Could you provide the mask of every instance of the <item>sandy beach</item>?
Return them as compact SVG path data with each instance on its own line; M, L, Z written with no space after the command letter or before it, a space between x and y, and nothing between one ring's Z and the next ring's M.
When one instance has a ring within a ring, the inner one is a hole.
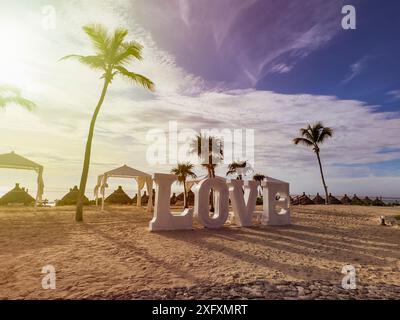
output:
M399 215L399 208L344 206L296 206L292 208L292 226L284 227L255 226L250 228L239 228L231 226L216 230L203 229L196 223L194 231L181 231L150 233L147 229L151 214L135 207L123 206L112 206L101 212L95 207L86 208L84 223L74 223L74 207L38 208L0 208L0 299L64 299L134 297L136 292L203 285L215 286L250 283L256 281L266 281L270 283L291 282L324 281L340 285L342 277L341 270L346 263L356 267L358 283L364 285L383 285L400 286L400 229L396 227L384 227L379 225L379 215ZM42 267L50 264L56 268L56 290L45 290L41 288Z

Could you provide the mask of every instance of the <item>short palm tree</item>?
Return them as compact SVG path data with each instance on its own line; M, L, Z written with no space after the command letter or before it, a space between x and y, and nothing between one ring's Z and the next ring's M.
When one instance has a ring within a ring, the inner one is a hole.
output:
M76 221L83 221L83 200L85 192L90 162L91 150L92 142L96 120L106 95L108 88L115 76L120 76L129 81L152 91L154 90L154 83L143 75L132 72L127 69L128 64L135 60L142 60L142 46L138 43L134 41L124 41L128 34L128 30L121 28L116 29L111 36L104 26L95 24L82 27L84 31L88 36L95 51L94 55L85 56L79 55L69 55L61 59L75 59L93 69L102 73L101 79L103 79L103 86L101 94L91 120L86 146L82 173L81 177L75 217Z
M266 178L266 176L260 173L257 173L253 175L253 180L258 182L262 190L262 184L261 186L262 181Z
M177 167L172 169L171 173L176 175L178 179L178 182L183 185L184 191L184 208L188 208L188 192L186 186L187 177L188 178L197 178L197 175L193 172L194 166L194 165L188 162L186 163L182 163L177 165Z
M325 181L320 155L320 149L319 145L323 143L327 138L332 137L333 131L330 127L326 127L320 122L311 125L310 124L305 128L300 129L300 136L292 140L295 145L302 144L306 146L311 147L316 154L320 170L323 185L325 192L326 200L326 204L329 204L328 188Z
M198 156L202 163L201 165L207 170L208 176L210 178L215 178L215 170L218 164L223 158L223 145L222 141L218 138L213 136L209 136L198 134L190 144L191 149L190 152Z
M243 178L243 174L247 169L247 161L240 161L238 162L234 161L228 165L228 170L226 174L228 177L228 175L237 174L239 180L242 180Z
M190 152L198 156L202 163L201 165L207 170L208 176L210 178L215 178L216 176L215 170L220 161L223 159L223 142L219 138L212 136L202 135L200 134L195 137L190 146L191 148ZM214 193L212 189L211 192L211 212L214 212Z
M18 105L28 110L28 111L32 111L36 106L35 103L23 97L19 88L16 87L11 85L0 85L0 109L12 104Z

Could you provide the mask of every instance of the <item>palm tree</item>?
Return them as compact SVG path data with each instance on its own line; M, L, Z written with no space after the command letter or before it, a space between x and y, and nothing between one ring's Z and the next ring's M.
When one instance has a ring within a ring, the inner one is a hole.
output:
M260 173L257 173L253 175L253 180L258 182L262 190L262 184L261 186L262 181L266 178L266 176Z
M188 177L195 178L197 178L197 176L193 171L194 165L188 162L186 163L182 163L177 165L177 167L172 169L171 173L176 175L180 184L183 184L184 192L184 208L188 208L188 200L187 202L188 196L188 192L186 188L186 182Z
M328 137L332 137L334 131L330 127L326 127L320 122L318 122L313 125L309 124L307 128L300 129L300 136L292 140L295 145L302 144L312 148L316 154L320 170L323 185L325 192L326 200L326 204L329 204L328 188L326 184L323 172L321 160L320 155L320 149L319 145L323 143Z
M228 165L228 170L226 174L228 177L228 175L237 174L239 180L242 180L243 178L243 174L246 169L247 165L247 161L235 162L235 161Z
M213 136L209 136L198 134L191 143L191 153L197 154L202 163L201 165L207 170L209 178L215 178L215 169L220 161L223 159L223 142L218 138ZM208 145L206 144L208 140Z
M124 41L128 34L128 30L121 28L116 29L112 35L109 35L107 30L104 26L95 24L84 26L83 29L90 39L95 51L94 55L85 56L79 55L69 55L61 59L75 59L91 68L102 73L103 85L100 97L93 114L91 121L87 139L83 166L80 184L75 217L76 221L83 221L83 199L85 192L90 162L91 150L92 142L96 120L106 95L108 88L115 76L119 75L134 84L139 85L151 91L154 91L154 83L149 79L142 75L130 71L126 68L129 63L135 60L142 60L142 46L138 43L134 41Z
M219 138L212 136L208 136L199 134L195 137L190 146L191 148L190 152L197 155L203 164L201 164L207 171L209 178L216 178L215 170L218 164L223 158L223 142ZM210 193L211 200L212 198L210 211L214 213L214 193L212 189Z
M35 103L23 97L19 88L16 87L11 85L0 85L0 109L4 108L8 105L13 104L18 105L28 110L28 111L32 111L36 106Z

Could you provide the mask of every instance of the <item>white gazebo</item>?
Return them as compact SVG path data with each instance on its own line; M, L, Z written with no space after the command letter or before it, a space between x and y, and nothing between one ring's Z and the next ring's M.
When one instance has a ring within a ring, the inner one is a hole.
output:
M126 165L109 171L108 171L103 174L98 176L97 185L95 186L94 193L96 200L96 206L98 203L99 196L101 193L102 199L101 209L104 210L105 190L108 186L107 184L108 178L112 177L119 178L132 178L136 180L138 188L137 197L137 207L141 206L141 191L144 187L146 185L149 198L147 207L147 211L150 212L153 206L152 200L153 186L153 180L151 175L141 171L137 170Z
M42 199L44 190L43 173L43 166L40 165L24 157L19 155L14 152L3 154L0 155L0 168L16 169L29 170L34 170L38 174L37 181L37 193L36 197L35 206L42 203Z

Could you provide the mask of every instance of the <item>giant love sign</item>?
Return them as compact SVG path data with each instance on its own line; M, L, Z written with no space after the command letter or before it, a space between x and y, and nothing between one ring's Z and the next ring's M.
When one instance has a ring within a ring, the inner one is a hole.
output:
M235 223L240 227L247 227L252 226L252 217L255 210L258 191L258 182L254 181L230 180L226 180L222 178L207 178L200 181L194 188L195 200L194 209L188 208L180 213L172 213L170 209L170 202L171 186L177 180L176 175L156 173L154 176L154 180L156 192L155 199L154 214L149 226L150 231L173 230L188 230L193 229L193 219L196 218L200 224L207 228L218 228L223 227L229 216L229 198L231 201ZM261 213L261 225L286 225L290 224L290 212L289 183L272 178L268 178L262 182L263 196L263 209ZM209 196L211 188L214 190L215 212L210 216L209 207Z

